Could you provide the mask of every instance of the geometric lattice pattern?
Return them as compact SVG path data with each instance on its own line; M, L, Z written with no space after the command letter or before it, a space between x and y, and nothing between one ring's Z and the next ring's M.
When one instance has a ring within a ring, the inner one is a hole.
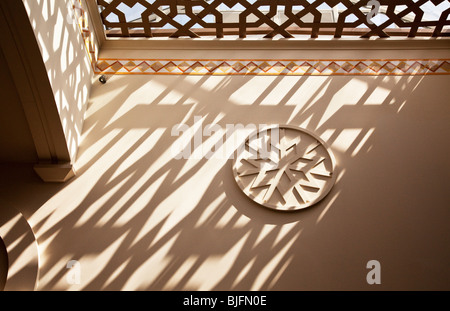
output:
M290 211L306 208L318 202L325 197L333 185L336 177L333 173L335 166L335 161L330 149L326 147L321 139L303 129L289 126L277 126L269 129L265 129L249 137L239 151L233 165L233 172L236 181L243 192L254 201L264 206L279 210Z
M96 66L97 73L110 74L124 74L199 75L417 75L450 74L450 60L143 60L121 59L99 59Z
M450 8L448 0L377 0L379 13L384 17L376 22L372 21L375 15L370 14L375 7L373 1L329 0L211 0L207 1L191 0L97 0L102 20L108 37L185 37L195 38L209 36L220 38L231 36L242 38L255 35L265 38L273 38L277 36L288 38L304 35L314 38L324 35L330 35L336 38L346 35L359 36L365 38L398 36L413 37L420 36L437 37L450 36L447 26L450 25ZM423 8L432 8L434 15L425 17L428 11Z

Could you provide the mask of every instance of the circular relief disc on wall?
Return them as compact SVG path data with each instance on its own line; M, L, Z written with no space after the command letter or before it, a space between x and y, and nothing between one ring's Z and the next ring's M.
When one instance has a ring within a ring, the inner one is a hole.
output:
M276 210L289 211L306 208L320 201L329 193L335 182L335 160L331 151L321 139L314 134L302 128L284 125L270 127L257 132L249 136L244 143L237 151L234 157L233 171L236 182L245 194L254 201L262 205Z

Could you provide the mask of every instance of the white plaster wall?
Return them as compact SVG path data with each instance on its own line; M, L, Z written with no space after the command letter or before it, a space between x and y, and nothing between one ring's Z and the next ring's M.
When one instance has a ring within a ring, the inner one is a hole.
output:
M80 140L86 107L92 82L93 71L90 62L89 57L78 26L73 14L72 5L72 0L23 0L38 42L47 71L63 127L69 151L72 159L75 159Z

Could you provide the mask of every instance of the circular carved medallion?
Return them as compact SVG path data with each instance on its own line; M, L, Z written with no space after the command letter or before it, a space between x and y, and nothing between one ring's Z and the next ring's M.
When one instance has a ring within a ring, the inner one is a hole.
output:
M273 209L287 211L302 209L310 206L318 202L328 194L335 182L335 160L331 151L320 138L307 130L291 126L278 126L267 128L249 136L235 155L233 165L233 171L236 182L245 194L254 201L262 205Z

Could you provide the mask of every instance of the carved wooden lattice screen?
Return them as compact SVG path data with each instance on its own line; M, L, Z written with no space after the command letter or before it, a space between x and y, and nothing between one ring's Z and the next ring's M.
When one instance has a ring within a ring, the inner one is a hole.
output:
M316 38L320 35L328 35L338 38L345 36L359 36L363 38L399 36L412 37L420 36L437 37L449 36L450 10L449 0L399 0L381 1L321 0L317 1L297 0L189 0L97 0L107 37L187 37L196 38L209 36L217 38L232 36L243 38L258 36L264 38L272 38L279 36L286 38L298 37L301 35ZM379 15L383 17L376 22L372 17L375 7L374 2L379 4ZM430 18L424 6L436 8Z

